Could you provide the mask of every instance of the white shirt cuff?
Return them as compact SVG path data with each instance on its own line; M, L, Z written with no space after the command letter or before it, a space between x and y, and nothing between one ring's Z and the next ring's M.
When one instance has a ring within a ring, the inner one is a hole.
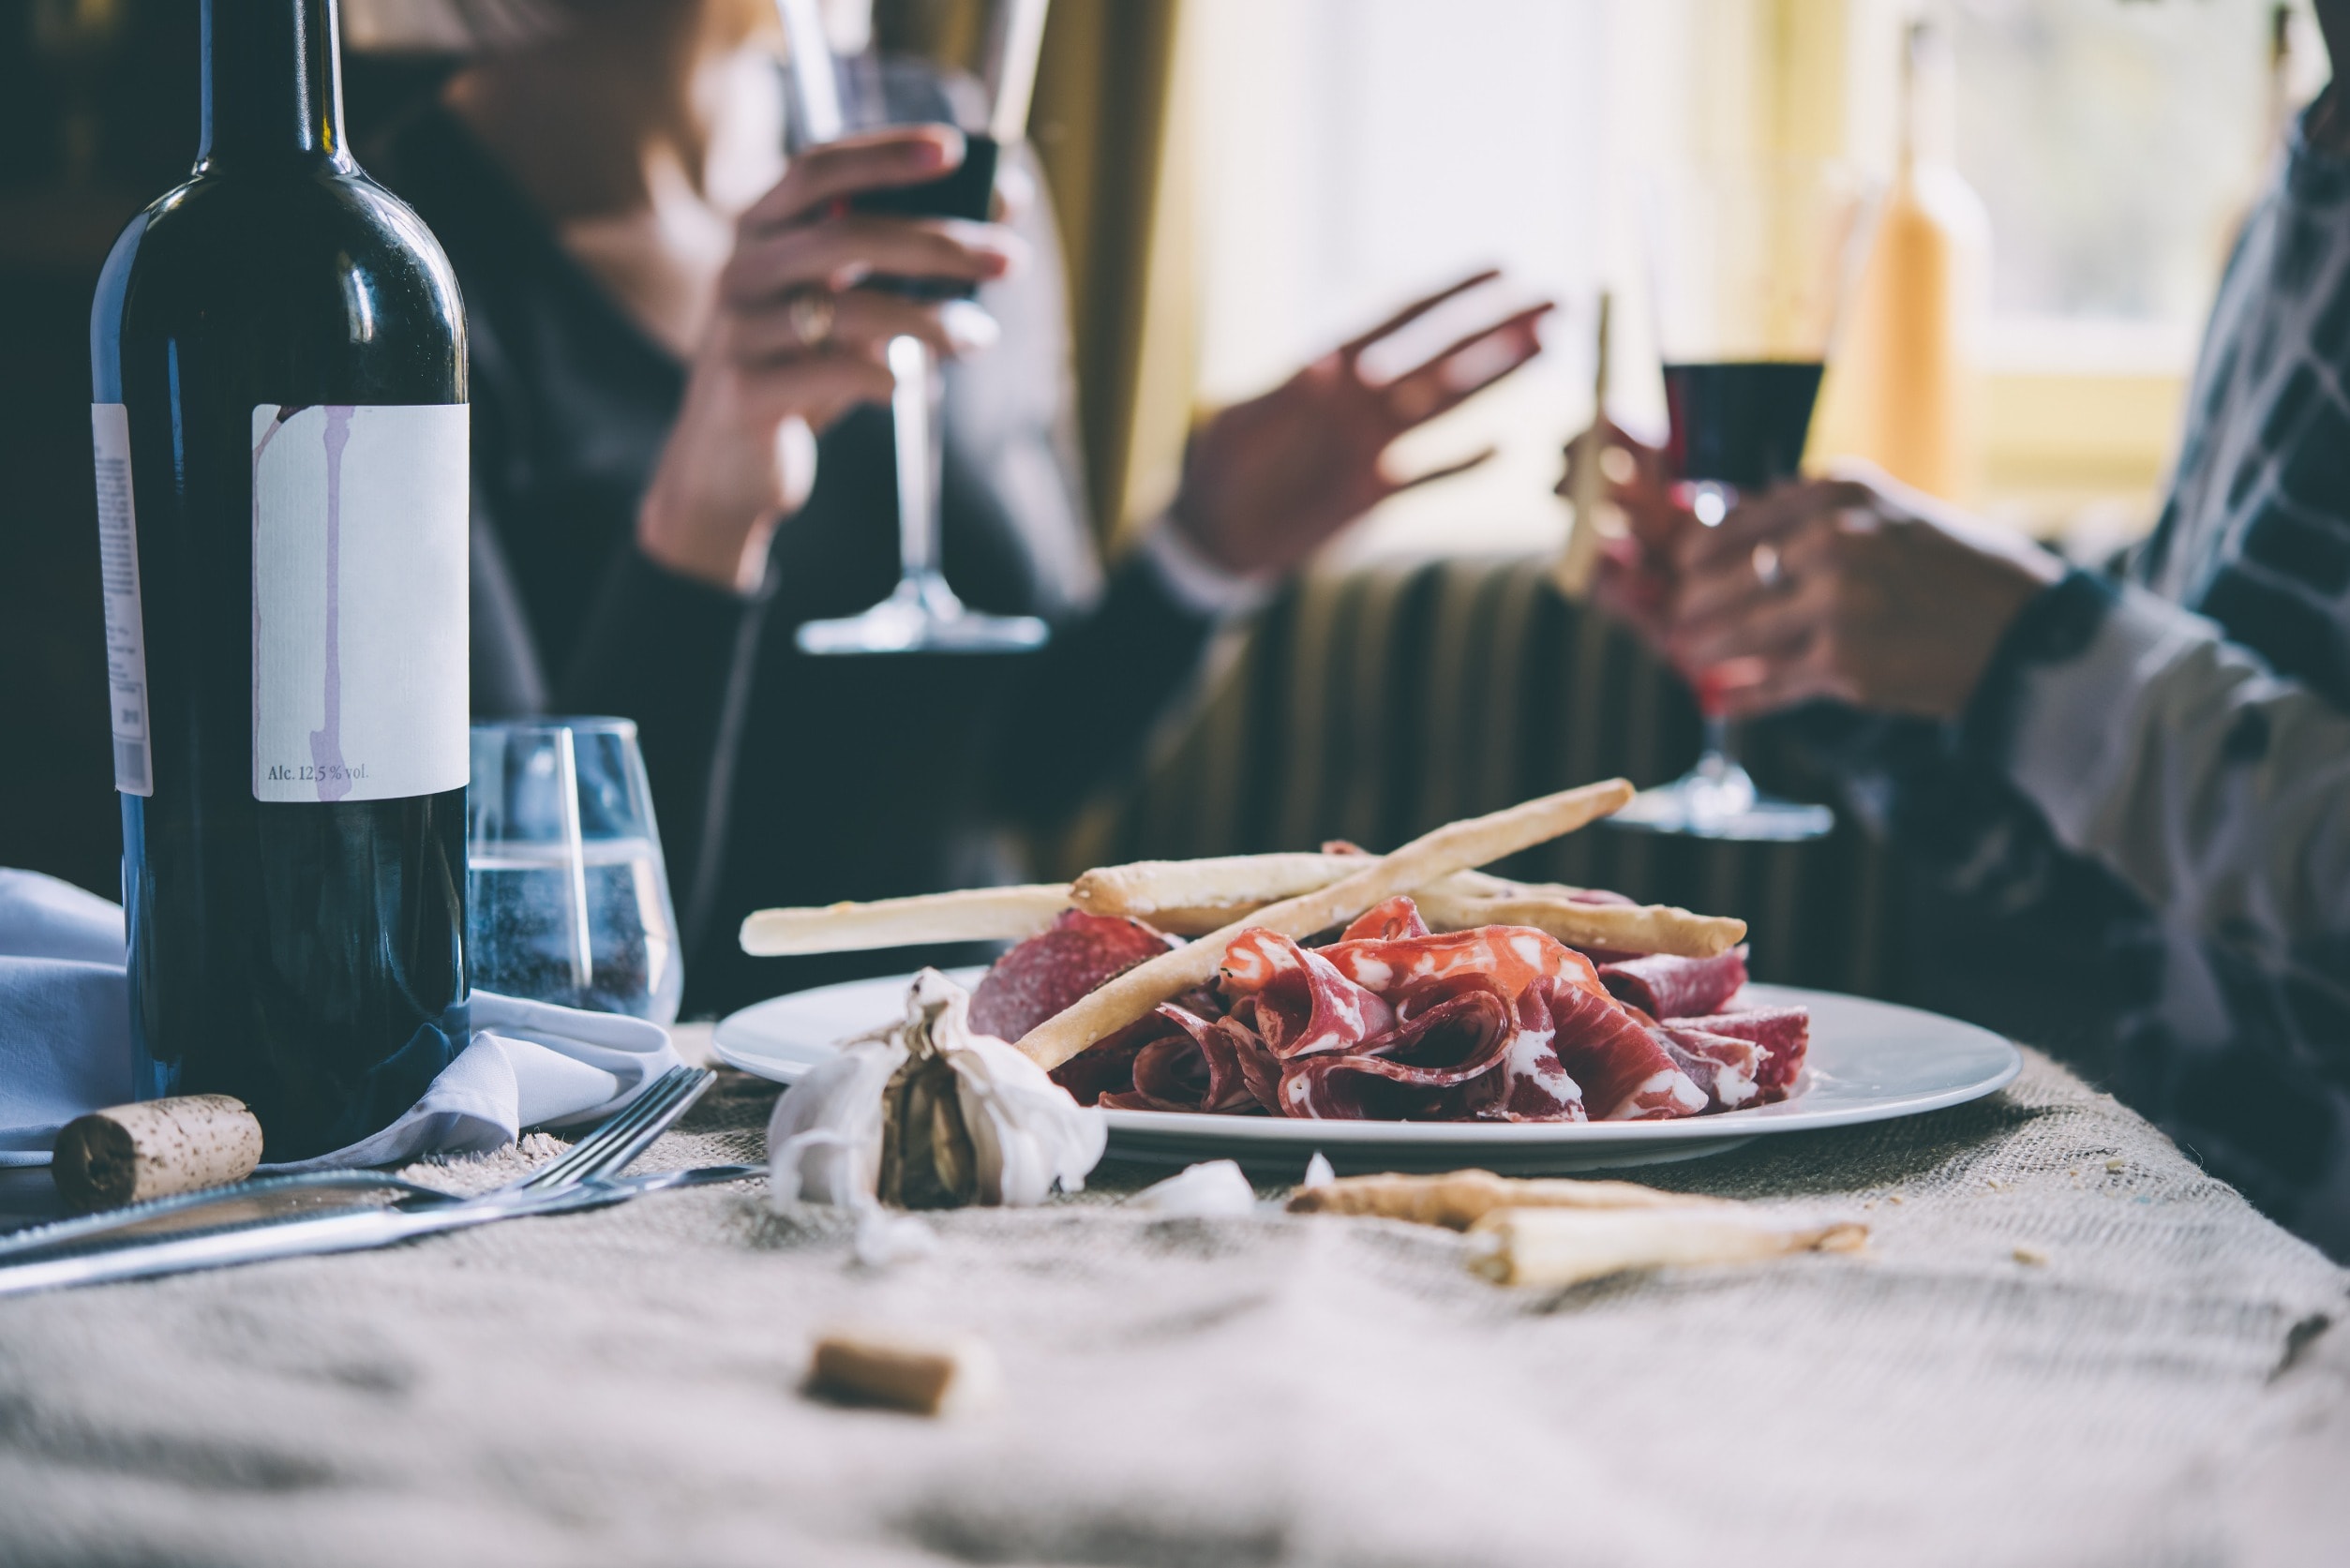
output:
M2039 805L2061 838L2074 845L2085 842L2100 811L2145 759L2141 754L2148 694L2179 660L2216 644L2222 635L2216 624L2133 585L2125 587L2103 619L2093 641L2077 656L2034 668L2025 679L2009 764L2014 783Z
M1236 575L1210 560L1164 513L1145 528L1137 549L1151 564L1172 598L1197 615L1215 617L1240 615L1259 609L1277 593L1280 579L1276 575Z

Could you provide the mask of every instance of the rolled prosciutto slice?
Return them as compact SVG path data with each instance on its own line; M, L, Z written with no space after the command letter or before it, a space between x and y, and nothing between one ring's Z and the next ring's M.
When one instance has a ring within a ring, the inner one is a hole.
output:
M974 989L969 1022L974 1030L1013 1042L1115 976L1176 945L1174 939L1137 920L1072 910L1064 911L1050 929L1021 943L999 957Z
M1756 1075L1759 1091L1758 1103L1774 1102L1788 1098L1808 1051L1808 1010L1800 1007L1751 1008L1734 1012L1665 1019L1665 1026L1678 1030L1699 1031L1711 1036L1751 1041L1762 1053Z
M1667 1024L1659 1029L1668 1053L1706 1096L1708 1112L1729 1111L1763 1103L1759 1076L1768 1053L1753 1041Z
M1131 1089L1102 1094L1099 1102L1109 1109L1172 1111L1218 1113L1263 1113L1268 1109L1252 1086L1252 1078L1269 1087L1278 1078L1279 1067L1257 1036L1228 1019L1211 1021L1169 1003L1157 1008L1153 1018L1166 1027L1140 1046L1131 1058ZM1254 1075L1244 1065L1244 1057L1250 1052L1265 1059Z
M1258 927L1242 932L1228 945L1219 984L1236 1010L1243 1000L1254 1003L1246 1020L1275 1055L1285 1060L1306 1055L1350 1051L1393 1027L1394 1010L1380 996L1347 978L1322 951L1301 948L1293 939Z
M1540 989L1557 1029L1552 1047L1564 1069L1581 1086L1587 1113L1595 1120L1666 1119L1697 1114L1705 1110L1710 1098L1654 1033L1612 999L1552 980Z
M1461 1120L1474 1116L1481 1105L1502 1099L1499 1087L1474 1096L1471 1085L1499 1070L1519 1032L1516 1007L1488 986L1464 988L1375 1041L1377 1053L1356 1052L1295 1056L1284 1062L1278 1091L1280 1113L1292 1117L1390 1120Z
M1655 953L1598 965L1597 976L1609 993L1658 1019L1711 1014L1746 983L1746 948L1743 945L1711 958L1696 959Z

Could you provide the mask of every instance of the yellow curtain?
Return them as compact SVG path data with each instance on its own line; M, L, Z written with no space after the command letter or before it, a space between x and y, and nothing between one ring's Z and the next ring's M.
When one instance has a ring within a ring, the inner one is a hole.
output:
M1182 0L1053 0L1029 127L1061 220L1067 261L1084 438L1094 516L1107 543L1171 496L1190 420L1195 366L1188 77Z

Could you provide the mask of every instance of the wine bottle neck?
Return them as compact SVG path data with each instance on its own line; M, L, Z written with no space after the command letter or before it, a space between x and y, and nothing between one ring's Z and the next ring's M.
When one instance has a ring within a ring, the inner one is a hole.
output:
M201 35L202 66L202 125L198 167L201 172L275 161L318 160L348 163L340 90L338 29L336 0L202 0Z

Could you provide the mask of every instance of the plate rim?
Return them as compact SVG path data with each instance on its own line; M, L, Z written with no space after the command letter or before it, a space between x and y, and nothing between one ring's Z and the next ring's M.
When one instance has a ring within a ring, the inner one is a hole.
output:
M1104 1110L1115 1138L1158 1143L1211 1140L1278 1146L1307 1139L1334 1145L1391 1143L1526 1150L1635 1146L1829 1129L1923 1114L1989 1097L2014 1083L2023 1068L2023 1053L2014 1040L1977 1024L1898 1003L1820 989L1751 982L1759 1000L1805 1003L1818 997L1907 1014L1975 1036L2005 1053L1998 1068L1964 1084L1834 1108L1803 1109L1803 1096L1772 1105L1669 1120L1524 1123L1404 1122L1217 1115L1201 1113ZM712 1051L726 1065L771 1082L791 1083L727 1038L750 1015L793 999L852 987L910 984L912 973L840 981L763 999L725 1017L712 1029ZM949 968L948 976L966 985L985 965Z

